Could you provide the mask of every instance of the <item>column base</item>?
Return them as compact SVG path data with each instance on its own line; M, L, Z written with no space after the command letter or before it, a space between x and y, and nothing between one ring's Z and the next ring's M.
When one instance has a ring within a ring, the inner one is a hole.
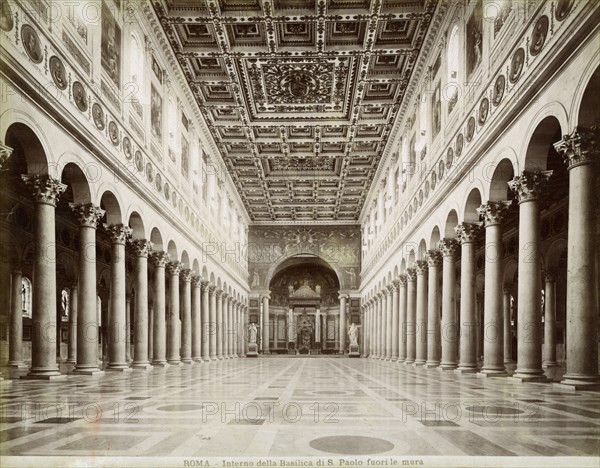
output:
M138 363L134 362L131 368L137 370L151 370L153 369L153 365L149 362L140 362Z
M39 371L31 370L28 374L20 377L21 379L26 380L63 380L67 378L67 375L59 373L57 370L53 371L42 371L44 370Z
M415 363L414 359L409 358L404 361L404 365L413 365Z
M151 364L156 368L165 368L170 367L170 364L168 362L164 361L155 361Z
M550 361L552 362L547 362L543 363L542 367L545 368L549 368L558 367L558 363L555 361Z
M398 360L396 361L398 364L402 364L404 363L406 359L404 358L398 358Z
M464 367L462 366L455 369L454 370L455 373L458 374L472 374L477 372L477 368L475 367Z
M443 372L451 371L455 371L457 370L457 366L455 365L451 365L445 364L447 365L441 365L436 368L438 371Z
M102 376L106 373L104 371L96 367L96 368L89 367L81 368L77 368L77 367L71 371L70 374L76 375L93 376Z
M210 359L212 361L218 361L218 358L215 356L211 356Z
M532 382L548 382L548 378L542 373L529 373L519 372L517 369L511 378L521 383Z
M110 364L106 367L105 371L117 372L130 372L133 370L126 364Z
M425 367L430 368L436 368L440 366L440 362L438 361L427 361L425 365Z
M200 357L193 357L192 360L197 363L200 363L204 360Z
M76 358L71 359L70 357L69 359L67 359L65 363L68 364L76 364Z
M479 378L500 377L507 377L508 373L504 370L497 370L483 369L475 375Z
M202 357L202 361L205 362L209 362L212 360L208 357Z
M558 388L568 391L589 390L596 390L600 388L600 376L595 375L565 374L560 382L553 385Z
M180 360L167 360L167 363L171 366L179 367L184 365L183 364Z
M180 361L184 364L191 365L193 365L194 361L190 358L185 358Z
M8 363L8 367L12 369L23 369L21 370L29 369L29 366L23 361L14 361Z
M413 364L414 367L420 367L425 365L426 361L422 360L415 360Z

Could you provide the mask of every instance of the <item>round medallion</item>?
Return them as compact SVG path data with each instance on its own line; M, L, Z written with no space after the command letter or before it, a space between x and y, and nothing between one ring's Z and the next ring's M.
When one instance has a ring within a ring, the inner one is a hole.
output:
M118 129L117 125L114 121L110 121L108 127L108 131L110 139L114 146L117 146L119 142Z
M563 21L569 14L573 6L574 0L558 0L555 9L555 18L559 21Z
M459 133L456 139L456 158L458 158L461 156L464 145L464 138L462 134L463 133Z
M50 73L55 84L59 89L63 90L67 88L66 70L61 60L56 56L52 56L49 61L49 65Z
M78 81L74 82L72 87L73 95L73 99L78 109L83 112L87 111L88 105L86 93L84 88L82 84Z
M549 21L548 17L544 15L540 17L536 23L532 34L530 48L530 55L535 56L539 54L543 47L547 36L549 25Z
M135 164L138 171L139 172L143 172L144 168L143 159L141 152L139 150L135 152Z
M94 123L98 129L102 131L105 127L105 123L104 112L102 108L99 103L94 103L92 107L92 114L94 122Z
M0 3L0 29L8 32L12 30L14 23L10 6L8 2L5 1Z
M438 165L438 176L441 182L442 178L443 179L445 171L445 165L443 161L440 161Z
M469 142L471 141L474 135L475 129L475 119L474 117L470 117L467 123L466 139L468 143Z
M449 147L447 153L446 160L446 164L447 168L450 168L452 165L454 157L454 151L452 147Z
M155 186L158 191L161 191L162 189L162 178L161 174L157 172L155 178Z
M506 81L504 75L499 75L496 80L494 86L492 100L495 106L499 105L503 97L505 89Z
M169 200L170 198L170 187L168 183L166 182L165 181L163 188L164 193L166 200Z
M513 55L511 60L509 80L511 83L515 83L519 78L522 72L523 67L524 63L525 53L523 48L519 48Z
M489 100L485 97L480 103L478 117L478 121L480 125L483 125L487 119L489 111Z
M132 146L129 137L124 137L123 140L123 151L127 159L130 160L132 157L133 152L132 151Z
M154 177L153 173L153 169L152 165L148 162L147 164L146 162L146 176L149 182L153 182Z
M24 24L21 28L21 38L23 46L27 54L32 61L37 64L41 63L43 59L43 56L39 38L36 31L28 24Z

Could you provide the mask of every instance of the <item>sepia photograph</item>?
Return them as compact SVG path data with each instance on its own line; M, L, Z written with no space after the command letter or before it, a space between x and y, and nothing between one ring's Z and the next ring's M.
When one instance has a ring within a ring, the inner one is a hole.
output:
M600 467L600 0L1 0L0 7L0 467L242 467L273 468L474 467Z

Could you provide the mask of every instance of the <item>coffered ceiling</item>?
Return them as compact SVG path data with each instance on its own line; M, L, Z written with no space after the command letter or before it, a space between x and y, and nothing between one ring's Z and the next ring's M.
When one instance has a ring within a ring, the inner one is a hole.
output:
M203 115L252 220L256 222L296 221L349 222L357 220L396 119L435 7L435 0L198 0L160 0L152 3L193 92Z

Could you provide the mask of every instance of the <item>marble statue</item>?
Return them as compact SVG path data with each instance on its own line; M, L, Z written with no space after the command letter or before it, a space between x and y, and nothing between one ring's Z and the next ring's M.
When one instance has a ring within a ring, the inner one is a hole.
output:
M251 323L249 326L249 343L254 344L256 344L257 340L257 328L255 323Z
M358 340L357 342L358 336L358 329L355 323L352 323L349 329L348 333L350 342L350 346L358 346Z
M259 274L257 270L254 270L253 277L251 285L252 288L258 287L260 283L260 278Z

